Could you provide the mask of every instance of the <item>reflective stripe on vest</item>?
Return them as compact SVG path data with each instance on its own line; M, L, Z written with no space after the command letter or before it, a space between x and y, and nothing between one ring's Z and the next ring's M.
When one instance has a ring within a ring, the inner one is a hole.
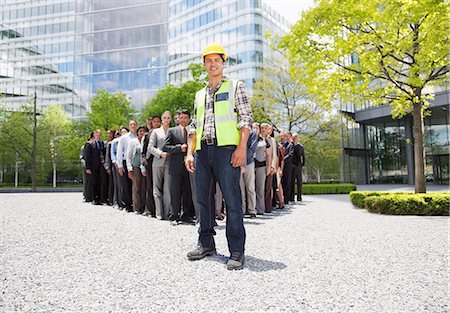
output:
M215 94L214 105L215 129L215 133L218 146L234 145L238 145L240 138L240 133L237 127L237 114L235 111L235 94L238 81L234 80L225 80L219 89ZM206 94L206 87L197 92L195 98L196 120L196 150L201 150L201 142L203 135L203 131L205 116ZM221 100L217 101L217 96L222 94L228 94L227 100Z

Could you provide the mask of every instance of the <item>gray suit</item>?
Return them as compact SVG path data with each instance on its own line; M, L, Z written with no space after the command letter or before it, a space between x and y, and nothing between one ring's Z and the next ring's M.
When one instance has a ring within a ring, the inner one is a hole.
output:
M157 218L162 219L168 219L170 211L170 183L168 161L167 159L161 157L163 147L166 135L162 127L152 131L147 152L147 159L151 154L154 156L152 164L153 188L153 192L155 203L155 209Z

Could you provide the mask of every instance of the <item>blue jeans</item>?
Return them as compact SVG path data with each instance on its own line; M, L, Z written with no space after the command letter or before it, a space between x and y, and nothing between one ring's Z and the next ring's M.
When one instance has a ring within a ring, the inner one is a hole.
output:
M199 244L204 247L209 248L215 248L214 237L215 213L214 194L216 181L218 182L223 194L225 201L227 210L226 227L226 235L230 252L244 252L245 240L246 236L243 221L242 205L240 187L240 167L233 168L231 164L231 158L235 148L234 146L218 147L214 145L210 145L202 144L201 150L197 151L195 157L195 174L197 189L197 202L199 209L200 216L199 239Z

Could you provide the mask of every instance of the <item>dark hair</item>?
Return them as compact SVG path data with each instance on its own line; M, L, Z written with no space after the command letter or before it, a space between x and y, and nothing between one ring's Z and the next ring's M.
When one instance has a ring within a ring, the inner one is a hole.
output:
M123 126L120 128L120 130L121 132L124 128L128 133L129 131L129 129L127 127Z
M181 110L177 110L177 114L180 115L180 114L184 114L189 116L189 118L191 117L190 112L186 109L179 109Z
M148 130L146 126L139 126L137 130L138 133L141 129L144 129L145 132L149 131Z
M219 53L218 55L220 56L223 62L225 62L225 60L224 55ZM206 54L203 58L203 62L205 62L205 59L207 55Z
M161 116L159 115L155 115L151 117L151 120L153 120L157 118L157 119L161 120Z

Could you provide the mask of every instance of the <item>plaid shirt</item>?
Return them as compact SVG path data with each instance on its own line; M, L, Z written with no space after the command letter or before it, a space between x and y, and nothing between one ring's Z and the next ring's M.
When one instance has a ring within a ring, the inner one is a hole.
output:
M247 128L251 131L252 119L252 113L250 105L250 99L243 82L239 81L237 87L235 97L235 104L237 112L237 128L239 129L243 127ZM208 138L215 139L216 137L215 131L214 102L215 93L218 91L222 84L228 78L224 77L216 88L212 89L208 83L206 91L205 119L202 140ZM195 133L196 123L196 112L194 112L191 125L190 124L189 134Z

